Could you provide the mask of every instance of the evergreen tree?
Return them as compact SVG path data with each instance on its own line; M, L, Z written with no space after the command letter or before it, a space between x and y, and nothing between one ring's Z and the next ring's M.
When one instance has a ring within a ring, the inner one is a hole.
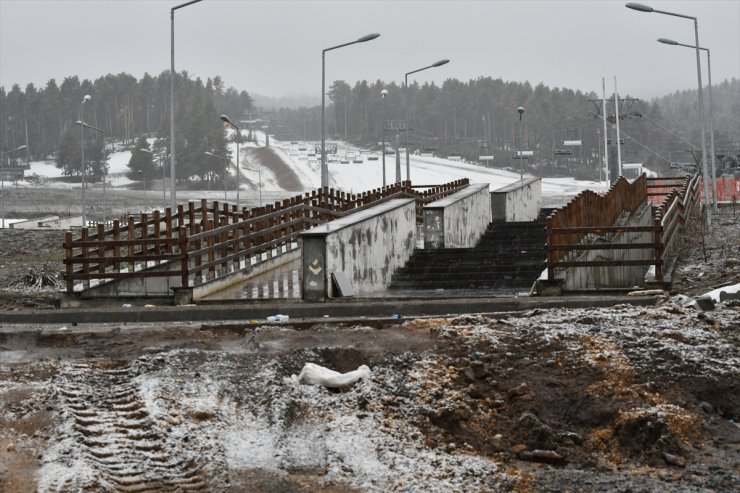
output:
M159 171L155 165L153 151L151 151L149 143L145 136L140 136L136 141L128 165L130 170L128 176L131 180L138 181L144 181L149 184L159 176Z

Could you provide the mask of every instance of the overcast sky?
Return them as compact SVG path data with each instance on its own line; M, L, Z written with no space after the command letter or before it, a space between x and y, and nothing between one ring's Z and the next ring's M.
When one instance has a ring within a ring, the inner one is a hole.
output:
M598 0L499 0L477 1L429 0L407 1L354 0L314 1L206 0L175 11L175 69L205 78L221 74L226 85L269 96L321 95L321 50L376 32L382 35L376 40L328 52L326 63L327 86L334 80L402 81L405 73L447 57L452 63L413 75L413 80L441 83L449 77L466 81L484 76L601 93L601 77L607 77L607 94L613 90L613 75L618 77L619 93L647 99L673 92L697 87L695 51L656 43L659 36L694 45L693 21L681 18L626 9L624 1ZM17 82L23 89L29 81L42 88L51 77L59 83L68 75L93 79L109 73L126 72L140 78L146 71L155 76L170 66L170 8L184 2L160 0L0 0L0 83L7 91ZM698 17L700 44L710 49L714 84L740 75L740 0L643 0L654 8Z

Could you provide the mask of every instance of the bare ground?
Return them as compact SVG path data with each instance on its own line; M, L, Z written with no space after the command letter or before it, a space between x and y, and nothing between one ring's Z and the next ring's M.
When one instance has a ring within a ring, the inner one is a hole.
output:
M610 309L536 310L516 315L468 315L451 318L407 320L401 324L316 322L310 329L283 324L263 325L236 321L229 325L177 324L0 328L0 491L123 491L442 492L456 491L555 492L731 492L740 484L740 374L740 305L727 301L710 313L683 307L675 297L647 309L624 304ZM686 240L674 279L674 290L694 295L738 279L740 241L737 211L726 207L714 219L717 226L701 240ZM29 235L0 230L3 265L16 274L47 264L61 270L55 234ZM301 385L290 379L309 361L344 373L366 363L374 375L341 392ZM7 290L2 309L50 308L56 294L38 296Z

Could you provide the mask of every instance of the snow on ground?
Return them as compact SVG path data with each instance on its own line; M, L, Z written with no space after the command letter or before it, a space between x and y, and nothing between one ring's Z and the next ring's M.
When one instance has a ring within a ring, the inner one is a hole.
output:
M329 155L328 166L330 186L351 193L360 193L383 185L382 158L380 154L361 149L340 141L328 141L326 147L337 146L337 155ZM410 171L412 183L416 185L436 185L468 177L472 183L489 183L491 191L519 180L518 173L438 157L410 155ZM300 180L304 192L320 187L320 162L318 154L313 151L318 142L296 142L279 141L271 137L271 147L295 172ZM257 141L240 144L241 190L256 190L261 179L263 192L298 192L298 190L283 190L273 171L254 156L247 157L246 149L265 146L265 136L264 132L252 131ZM560 196L573 195L585 189L597 191L606 189L603 183L589 181L581 181L570 178L543 178L542 183L543 196ZM109 182L112 187L126 187L135 182L127 177L131 152L127 150L118 150L109 156ZM31 162L31 169L26 175L40 177L46 186L77 188L79 184L43 180L62 178L62 172L53 161ZM396 175L395 155L385 155L386 184L394 183ZM235 173L236 144L230 142L228 149L231 160L229 171L232 177ZM405 157L401 154L401 178L407 179ZM34 186L28 179L17 182L19 186L27 187Z
M34 175L42 177L51 178L57 178L63 176L62 169L56 167L56 163L53 161L40 161L36 162L30 162L30 171L25 173L26 176L32 176ZM18 182L23 184L23 181Z

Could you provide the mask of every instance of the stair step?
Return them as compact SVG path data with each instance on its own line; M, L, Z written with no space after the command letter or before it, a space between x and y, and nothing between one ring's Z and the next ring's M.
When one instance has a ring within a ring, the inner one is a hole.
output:
M553 210L542 209L538 220L530 222L491 223L474 248L462 248L422 249L416 250L405 266L394 273L390 289L401 290L443 290L490 289L507 290L528 289L546 267L546 248L545 219Z

